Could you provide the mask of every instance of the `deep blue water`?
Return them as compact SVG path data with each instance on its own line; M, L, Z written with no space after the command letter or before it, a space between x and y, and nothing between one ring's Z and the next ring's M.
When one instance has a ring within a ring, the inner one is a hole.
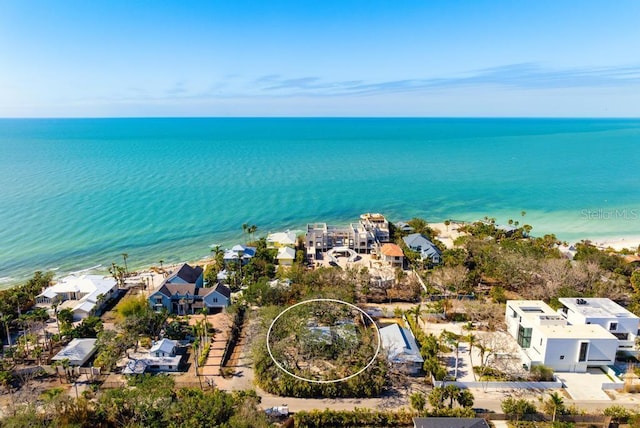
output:
M640 235L640 120L548 119L230 119L124 119L0 120L0 283L25 278L38 269L60 268L61 272L121 261L120 253L129 253L129 263L135 266L200 258L208 254L210 244L228 245L242 239L242 223L257 224L259 233L287 229L302 229L309 222L323 221L345 223L355 220L361 212L383 212L392 222L420 216L436 222L449 218L473 221L486 215L505 221L509 218L520 220L520 211L527 211L524 221L534 226L534 235L552 232L566 240Z

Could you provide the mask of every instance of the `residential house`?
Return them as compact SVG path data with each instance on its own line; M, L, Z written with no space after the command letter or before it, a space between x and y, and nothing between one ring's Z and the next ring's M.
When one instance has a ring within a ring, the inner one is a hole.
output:
M223 257L225 263L236 262L241 259L243 265L249 262L250 259L255 255L256 251L256 247L243 246L238 244L234 246L229 250L225 250Z
M618 339L617 351L626 352L632 354L638 354L635 346L640 322L640 318L628 310L607 298L562 298L558 299L562 306L557 312L567 320L570 325L586 325L592 324L600 325Z
M295 260L296 256L296 249L289 247L280 247L277 254L276 259L279 265L284 266L292 266Z
M408 248L419 253L422 261L425 261L433 265L441 264L442 258L442 252L438 247L422 234L414 233L402 238Z
M85 364L97 350L97 339L93 338L75 338L53 357L50 359L53 361L62 361L67 360L71 366L81 366Z
M74 316L74 320L79 320L98 312L104 305L107 301L117 294L118 289L116 280L110 277L106 277L99 275L86 275L76 276L72 275L64 278L55 284L47 288L40 294L36 298L36 303L41 306L48 307L54 305L58 305L58 310L67 308L72 310Z
M153 344L148 353L138 358L131 358L127 363L123 371L124 374L141 374L146 371L153 372L174 372L179 370L181 364L182 356L176 354L177 341L165 338Z
M166 278L165 283L174 284L194 284L198 287L203 287L203 268L199 266L193 267L186 263L183 263L178 269L174 271Z
M393 267L402 268L404 261L404 254L402 249L398 245L391 243L386 243L377 248L377 252L380 259L388 264Z
M610 332L599 324L571 324L563 317L543 302L538 300L507 300L505 319L508 333L516 339L520 349L520 356L524 365L528 368L542 364L560 372L586 372L589 367L599 367L609 365L614 363L619 340Z
M414 232L414 228L410 226L407 222L402 222L402 221L395 224L396 229L404 233L412 233Z
M413 335L409 329L402 327L396 323L394 323L379 329L382 347L387 353L388 360L394 365L406 373L414 375L419 373L422 368L424 361L420 353L419 348Z
M282 232L272 233L268 234L266 239L267 247L268 248L295 247L297 242L297 236L295 232L287 230L288 231Z
M198 287L194 284L173 284L164 282L162 285L152 292L148 299L151 306L154 310L159 312L165 309L170 313L180 315L194 314L206 307L210 313L216 313L221 311L230 304L231 291L228 287L222 284L217 284L213 287Z
M488 422L483 418L468 418L446 417L417 417L413 419L414 428L489 428Z

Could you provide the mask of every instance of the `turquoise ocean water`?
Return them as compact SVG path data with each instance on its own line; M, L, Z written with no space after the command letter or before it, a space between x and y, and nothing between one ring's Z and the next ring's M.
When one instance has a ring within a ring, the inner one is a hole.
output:
M0 286L29 277L34 270L57 269L61 273L120 261L124 251L133 267L197 259L207 255L211 244L227 246L242 240L242 223L257 224L258 234L285 229L302 229L309 222L323 221L341 223L353 222L361 212L383 212L392 222L419 216L438 222L448 218L472 221L488 215L506 223L509 217L520 221L520 211L526 210L525 222L534 225L533 234L553 233L566 240L640 235L640 120L538 119L122 119L0 120Z

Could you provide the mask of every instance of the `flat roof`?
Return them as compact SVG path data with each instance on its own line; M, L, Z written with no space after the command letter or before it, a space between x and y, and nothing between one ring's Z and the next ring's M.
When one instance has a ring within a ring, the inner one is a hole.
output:
M569 309L586 317L616 318L638 318L637 316L618 304L607 298L558 298L559 302Z
M555 311L544 302L541 300L507 300L507 307L511 308L524 318L533 323L543 316L545 317L558 316L557 312Z
M545 325L537 326L536 328L541 334L549 339L608 339L617 340L617 338L601 326L596 324L584 324L582 325Z

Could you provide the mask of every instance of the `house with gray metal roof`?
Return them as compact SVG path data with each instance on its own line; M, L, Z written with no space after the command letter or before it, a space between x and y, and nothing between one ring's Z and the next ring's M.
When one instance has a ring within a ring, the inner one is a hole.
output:
M436 245L423 235L419 233L413 233L402 238L408 248L419 253L422 260L427 261L432 264L440 264L442 260L441 258L442 254L441 250Z
M409 329L402 327L398 323L394 323L379 329L382 348L386 351L389 362L404 371L410 374L418 374L422 368L424 361L420 353L420 350L413 335Z
M75 338L66 346L52 358L52 361L59 361L68 360L70 365L75 366L81 366L86 363L97 350L97 344L96 346L97 339L93 338Z

